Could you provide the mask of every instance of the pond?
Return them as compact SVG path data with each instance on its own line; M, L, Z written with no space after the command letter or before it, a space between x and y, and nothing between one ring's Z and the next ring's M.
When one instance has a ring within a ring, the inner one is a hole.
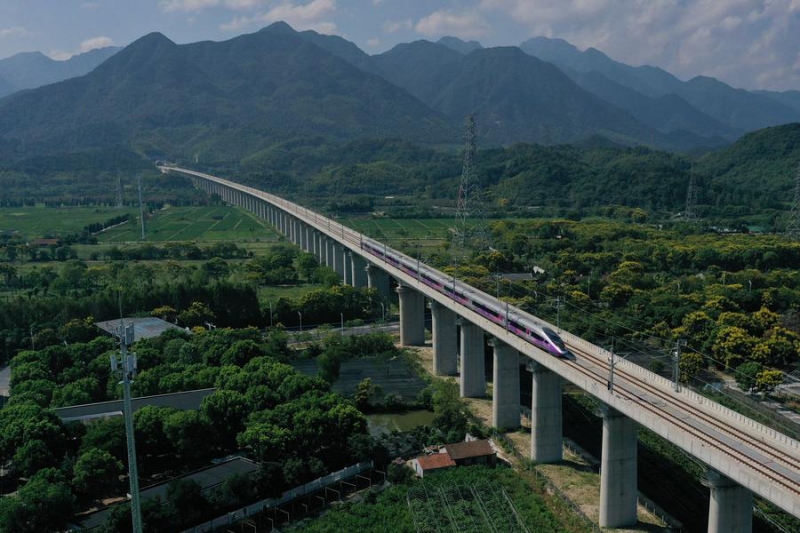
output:
M426 410L414 410L401 413L385 413L368 415L367 418L370 434L376 436L382 433L389 433L393 430L397 430L402 432L409 431L419 426L430 424L434 417L434 413Z

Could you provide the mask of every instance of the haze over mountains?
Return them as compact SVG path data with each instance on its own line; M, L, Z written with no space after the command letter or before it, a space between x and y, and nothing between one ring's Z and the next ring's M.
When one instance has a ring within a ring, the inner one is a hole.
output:
M483 48L478 42L446 37L436 43L417 40L372 57L344 38L296 31L278 22L258 32L223 41L177 45L161 34L149 34L116 53L86 75L14 94L0 100L0 155L14 160L32 155L122 146L150 156L225 151L230 160L246 157L287 138L319 136L338 140L389 137L433 145L458 145L464 114L475 113L480 144L493 145L526 142L549 144L580 141L599 136L624 144L641 144L676 150L719 146L734 140L747 131L800 120L800 92L750 92L734 89L714 79L701 77L685 82L658 68L624 66L593 49L581 52L565 41L537 38L516 47ZM2 73L8 59L0 62L0 94L23 78ZM85 68L103 52L97 52L74 63ZM38 78L29 74L27 84Z
M116 47L106 47L75 55L64 61L56 61L39 52L22 53L0 60L0 98L17 91L34 88L87 74L122 48Z

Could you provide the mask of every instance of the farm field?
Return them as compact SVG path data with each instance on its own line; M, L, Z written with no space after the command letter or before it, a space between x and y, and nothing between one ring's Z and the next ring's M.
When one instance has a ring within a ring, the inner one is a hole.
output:
M343 224L378 240L427 239L446 240L455 224L454 218L446 218L404 219L378 218L346 218L341 220ZM487 225L492 221L486 220Z
M252 240L278 237L267 223L240 209L228 206L194 207L177 207L169 206L152 214L147 221L147 242L187 241L231 241ZM127 224L97 235L100 243L140 241L140 229L137 224Z
M64 207L54 208L38 205L34 207L6 208L0 208L0 234L18 234L27 239L41 238L46 236L56 238L72 233L80 232L87 225L93 223L101 223L115 217L129 213L133 216L137 216L134 208L126 207L122 208L112 207Z

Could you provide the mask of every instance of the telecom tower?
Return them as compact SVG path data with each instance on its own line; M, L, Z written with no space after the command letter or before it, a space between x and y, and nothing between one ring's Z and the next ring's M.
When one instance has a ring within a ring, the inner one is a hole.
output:
M696 209L697 207L697 187L696 178L692 168L690 171L690 178L687 190L686 203L684 214L684 220L691 222L697 221L698 217Z
M475 170L476 140L474 115L470 114L465 117L464 126L465 130L464 137L464 155L461 181L459 186L456 216L456 224L454 238L454 244L463 250L467 244L471 242L480 248L484 248L486 237L482 222L483 215L480 188L475 177ZM475 227L468 227L471 221Z
M799 163L796 175L796 179L794 196L788 223L786 231L786 235L791 238L800 239L800 165Z

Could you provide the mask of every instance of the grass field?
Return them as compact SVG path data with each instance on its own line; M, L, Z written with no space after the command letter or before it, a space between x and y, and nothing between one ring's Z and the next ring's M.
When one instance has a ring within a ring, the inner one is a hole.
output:
M101 207L72 207L50 208L42 206L34 207L12 208L0 208L0 233L17 233L28 239L39 238L46 236L58 237L73 233L79 232L87 225L91 223L103 222L126 213L130 213L135 217L136 210L131 208Z
M147 221L147 242L182 241L236 241L277 238L277 235L269 225L243 210L228 206L217 206L213 207L167 207L152 214ZM127 242L140 240L140 228L134 224L126 224L98 235L99 242Z
M404 219L364 218L352 218L343 220L344 224L364 234L379 240L406 239L410 238L421 239L446 239L455 223L454 219L449 218L437 219Z

